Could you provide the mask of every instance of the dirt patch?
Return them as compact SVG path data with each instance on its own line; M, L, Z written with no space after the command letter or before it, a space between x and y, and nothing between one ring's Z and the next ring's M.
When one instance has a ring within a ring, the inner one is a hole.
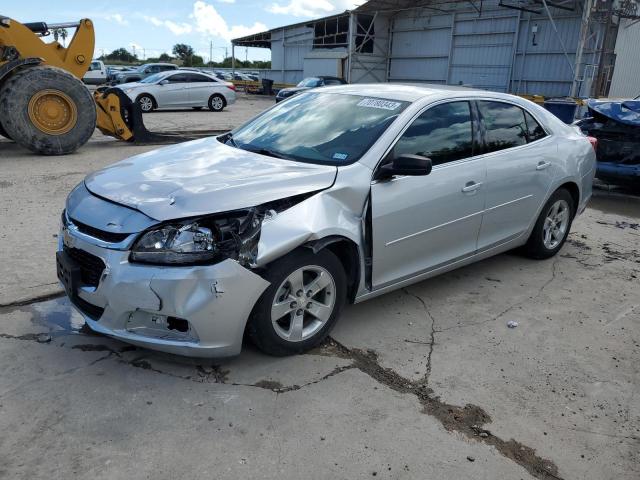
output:
M261 388L274 391L281 391L284 387L280 382L271 380L261 380L252 385L259 388Z
M557 466L551 461L536 455L535 449L522 444L514 439L506 441L494 435L482 426L491 422L491 418L481 407L471 404L460 406L444 403L439 397L434 396L433 392L426 382L422 381L414 382L402 377L391 369L382 367L379 363L376 352L369 350L349 349L332 339L330 339L317 349L318 354L353 360L353 367L366 374L378 382L399 393L416 395L423 408L423 412L439 420L446 430L459 432L472 439L494 446L501 454L522 466L534 477L545 480L552 479L559 479Z

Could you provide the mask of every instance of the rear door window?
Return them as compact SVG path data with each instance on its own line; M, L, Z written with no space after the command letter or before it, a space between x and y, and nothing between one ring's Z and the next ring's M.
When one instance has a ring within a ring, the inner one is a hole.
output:
M511 104L499 102L485 101L477 101L480 115L485 127L485 145L487 153L515 147L526 144L527 142L527 126L525 121L524 112L521 108Z
M413 154L431 158L433 166L466 158L473 156L473 131L470 104L466 101L460 101L437 105L428 109L417 118L405 132L394 147L393 152L394 157L404 154Z
M167 80L171 83L184 83L188 81L188 74L184 74L180 73L179 74L175 74L168 77Z

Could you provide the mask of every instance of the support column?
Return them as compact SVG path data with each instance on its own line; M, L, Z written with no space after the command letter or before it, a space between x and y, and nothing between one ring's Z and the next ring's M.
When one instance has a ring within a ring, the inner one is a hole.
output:
M586 0L584 6L582 18L580 35L577 49L574 68L574 76L570 94L571 97L576 97L580 92L581 86L584 79L584 68L581 66L585 44L587 40L589 29L590 18L593 0ZM582 79L578 78L581 73L582 75Z

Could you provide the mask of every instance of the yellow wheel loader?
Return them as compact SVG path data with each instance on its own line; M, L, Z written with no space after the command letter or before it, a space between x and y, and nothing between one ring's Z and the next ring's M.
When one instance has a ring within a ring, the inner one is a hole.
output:
M87 142L97 127L103 134L138 144L152 144L173 143L215 134L221 131L175 132L153 133L145 129L139 107L117 88L100 88L92 95L81 80L91 64L94 51L95 35L92 21L88 19L68 23L48 24L41 22L24 24L0 15L0 134L36 153L47 155L58 155L72 153ZM63 28L75 28L75 33L66 48L55 40L48 43L44 41L51 32Z

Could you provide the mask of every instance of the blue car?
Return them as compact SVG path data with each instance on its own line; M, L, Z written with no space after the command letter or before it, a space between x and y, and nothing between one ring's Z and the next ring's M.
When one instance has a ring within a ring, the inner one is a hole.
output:
M576 122L582 131L598 140L597 149L597 169L596 176L605 182L640 187L640 101L638 97L632 100L616 101L603 101L592 99L587 102L588 112L588 118Z

